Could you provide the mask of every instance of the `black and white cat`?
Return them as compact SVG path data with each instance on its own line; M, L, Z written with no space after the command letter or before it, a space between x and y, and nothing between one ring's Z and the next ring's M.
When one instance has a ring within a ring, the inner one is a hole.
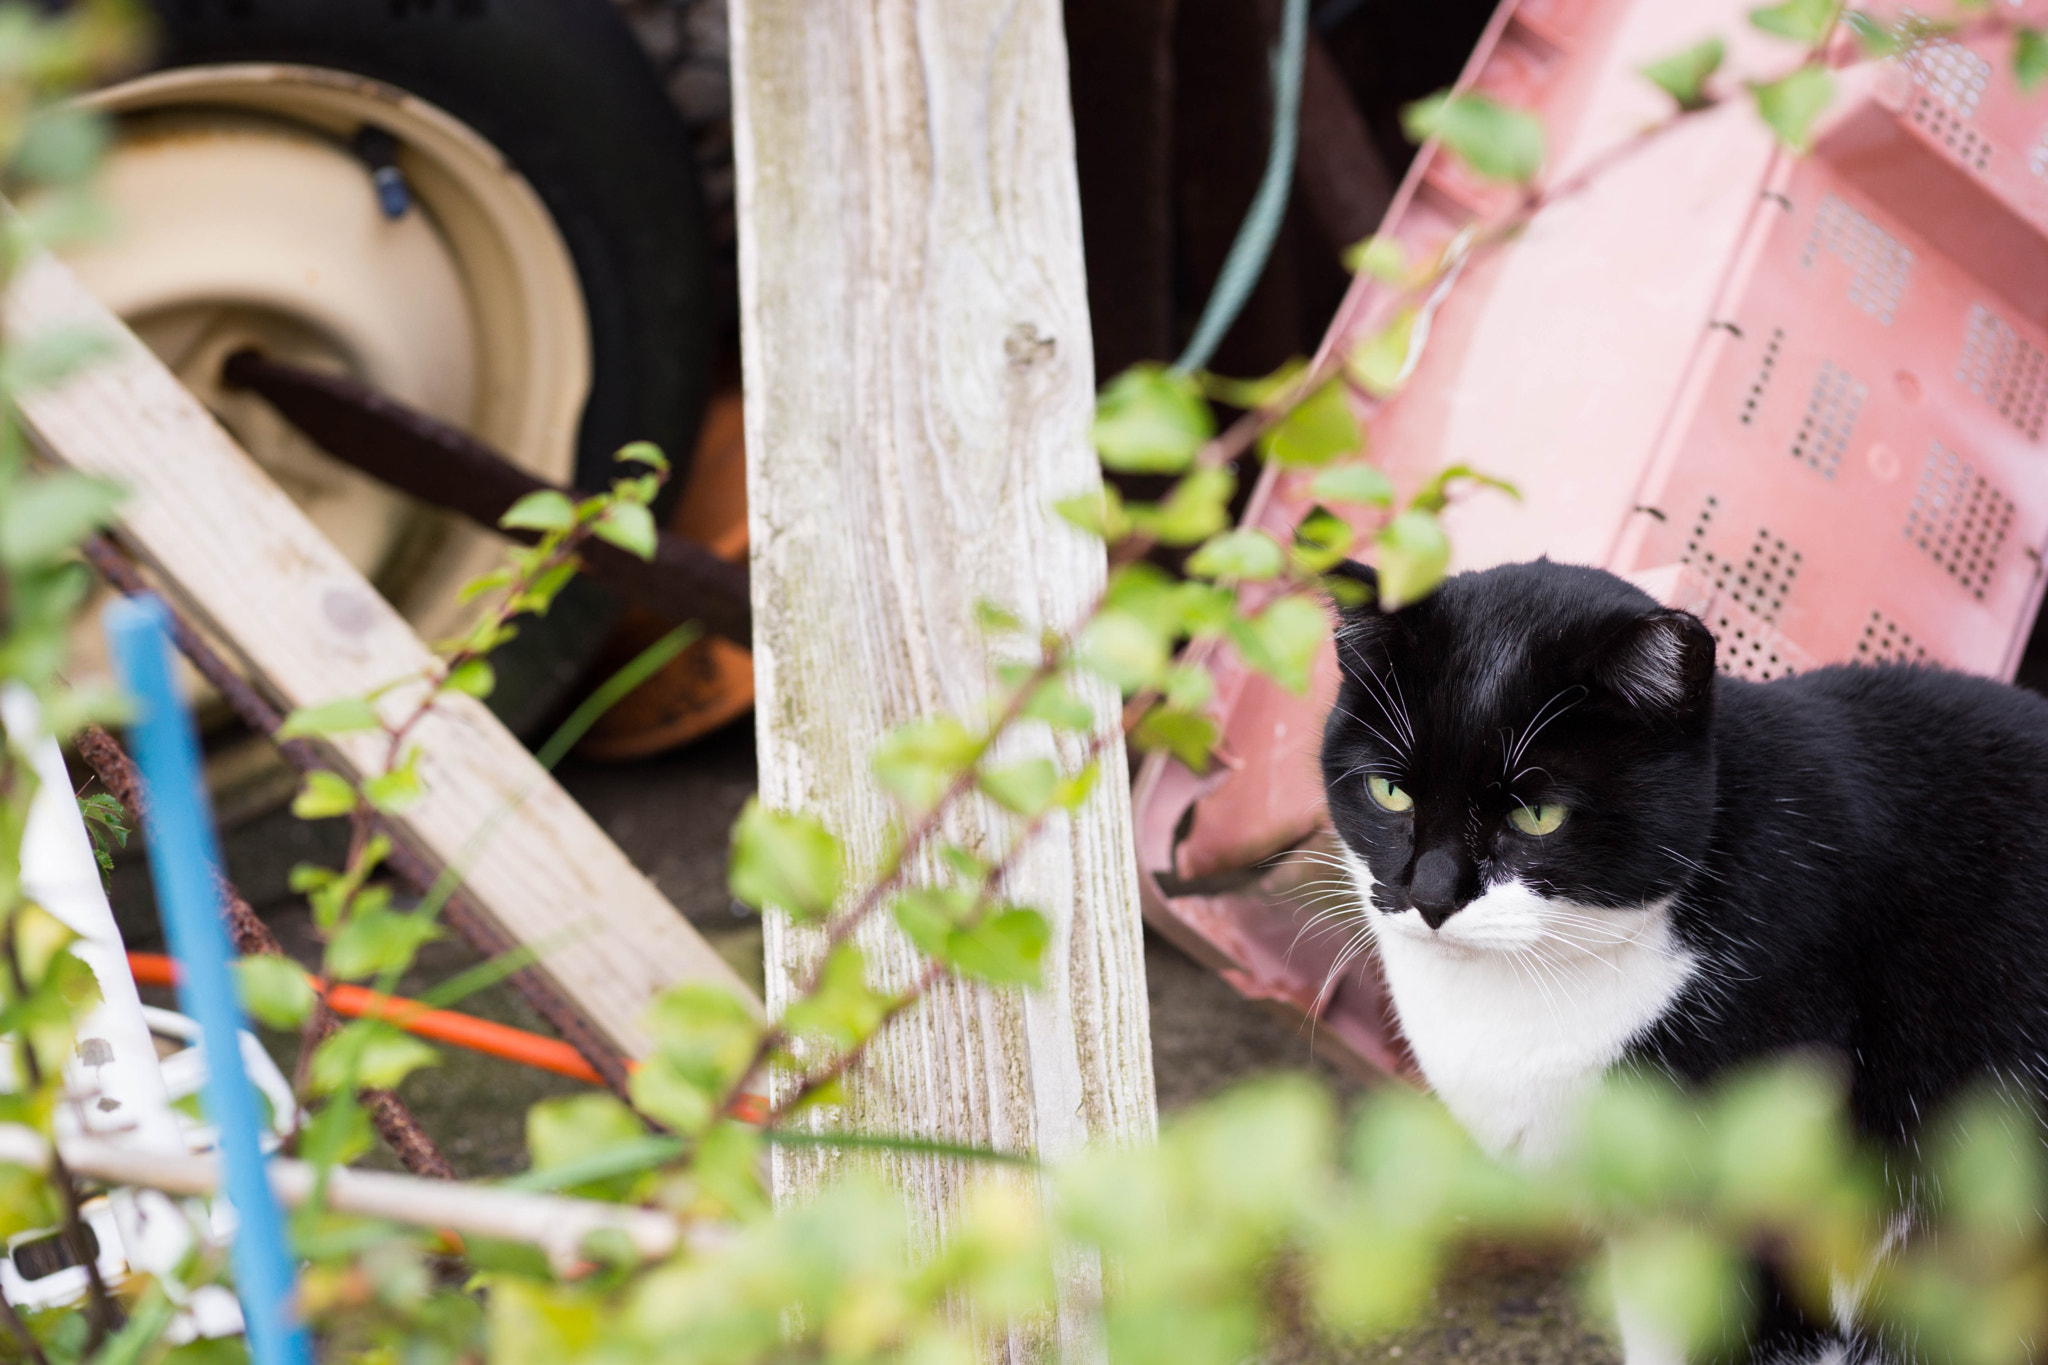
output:
M1774 1051L1823 1047L1848 1067L1853 1119L1876 1142L1907 1144L1924 1115L1974 1080L1992 1074L2042 1093L2048 1058L2048 700L1977 677L1907 665L1828 667L1762 685L1716 674L1714 641L1702 623L1600 570L1541 561L1452 576L1428 599L1390 615L1368 603L1342 611L1337 637L1343 680L1321 751L1328 806L1372 931L1403 1031L1430 1085L1474 1136L1495 1153L1540 1161L1566 1143L1576 1102L1617 1063L1648 1065L1693 1083ZM1765 1305L1756 1358L1828 1351L1831 1335L1781 1302ZM1342 572L1370 587L1372 570L1347 565Z

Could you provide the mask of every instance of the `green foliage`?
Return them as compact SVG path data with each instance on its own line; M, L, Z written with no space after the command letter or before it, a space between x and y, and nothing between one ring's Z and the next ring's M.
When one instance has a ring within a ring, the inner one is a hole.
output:
M128 822L128 813L117 798L108 793L100 792L78 798L78 807L92 843L95 860L101 870L104 879L110 879L114 869L112 853L117 849L125 849L132 827Z
M816 919L828 913L838 897L844 876L843 854L838 840L815 819L802 814L773 811L752 797L734 826L729 876L730 889L737 900L757 908L774 907L800 919Z
M241 1002L248 1014L267 1027L280 1030L295 1029L302 1025L312 1010L317 998L311 982L296 964L282 957L257 955L241 958L234 965Z
M1533 179L1541 166L1544 149L1543 129L1535 116L1476 93L1452 94L1444 91L1406 106L1402 111L1403 129L1412 141L1437 140L1483 178L1523 184Z
M1749 11L1749 19L1752 25L1761 31L1815 48L1824 42L1832 28L1841 5L1839 0L1785 0L1779 4Z
M1450 543L1434 513L1413 507L1390 521L1380 535L1378 569L1381 610L1394 611L1419 600L1434 589L1448 570Z
M1712 101L1706 90L1706 82L1720 67L1725 57L1725 43L1718 37L1711 37L1693 46L1642 67L1642 75L1670 95L1681 110L1689 112L1707 107Z
M877 747L870 759L870 767L882 787L914 810L930 809L982 752L983 740L951 717L941 716L909 723L890 732Z
M1203 444L1214 434L1214 419L1194 377L1160 366L1140 365L1126 371L1105 388L1099 398L1092 436L1103 464L1109 469L1134 473L1179 473L1186 470Z
M1373 466L1358 462L1348 462L1327 467L1318 471L1309 488L1310 494L1321 502L1386 507L1393 502L1394 490L1386 476Z
M1358 449L1363 439L1342 384L1332 378L1307 393L1258 439L1262 458L1284 465L1320 466Z
M1751 85L1750 89L1759 115L1784 145L1795 151L1804 152L1810 144L1812 125L1831 100L1833 91L1832 77L1823 66L1808 64L1773 82Z
M1346 269L1354 274L1366 274L1385 283L1402 284L1408 280L1412 269L1405 247L1396 239L1384 236L1373 236L1365 239L1346 249L1341 258Z
M1390 397L1399 391L1408 374L1414 337L1415 309L1400 310L1385 327L1351 348L1345 358L1346 374L1367 393L1382 399Z
M286 716L276 733L277 739L324 738L339 734L381 729L383 724L373 705L366 699L358 697L344 697L323 704L296 709Z
M2015 82L2023 93L2030 95L2037 93L2048 79L2048 35L2039 29L2022 27L2015 34L2011 60Z
M307 774L291 807L292 813L300 819L311 820L346 815L355 809L358 797L354 787L337 774L326 770L316 770Z
M1221 533L1204 543L1185 563L1190 573L1212 578L1235 581L1263 582L1278 577L1285 567L1285 556L1280 546L1268 533L1255 529L1237 529Z

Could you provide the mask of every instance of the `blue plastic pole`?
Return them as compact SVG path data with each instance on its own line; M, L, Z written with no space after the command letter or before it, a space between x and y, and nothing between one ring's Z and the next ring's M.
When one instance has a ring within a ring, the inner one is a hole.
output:
M137 713L129 735L149 799L143 818L149 864L170 949L180 965L179 1003L200 1024L208 1066L204 1097L208 1117L219 1129L224 1189L239 1219L231 1258L255 1365L310 1365L310 1341L296 1313L294 1265L259 1143L257 1100L241 1061L239 1039L244 1023L230 968L230 946L222 914L218 851L194 726L173 682L168 612L157 598L144 596L112 603L102 616L117 674Z

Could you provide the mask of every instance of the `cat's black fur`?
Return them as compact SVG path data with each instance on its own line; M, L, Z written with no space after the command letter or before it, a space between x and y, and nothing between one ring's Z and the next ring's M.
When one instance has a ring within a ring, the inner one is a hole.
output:
M2048 700L1985 679L1921 665L1833 666L1762 684L1715 673L1713 640L1701 623L1600 570L1539 562L1452 576L1428 599L1387 616L1368 603L1343 611L1338 636L1344 681L1323 742L1324 777L1336 830L1374 869L1381 909L1417 908L1438 925L1490 882L1516 874L1539 890L1590 905L1635 906L1670 895L1674 934L1704 965L1671 1006L1629 1049L1630 1058L1697 1083L1767 1053L1826 1048L1847 1068L1854 1120L1868 1136L1903 1152L1921 1120L1975 1079L1993 1075L2041 1093L2048 1032ZM1571 807L1566 825L1538 840L1506 823L1514 802L1552 799ZM1369 773L1396 774L1417 802L1412 816L1383 812L1364 790Z

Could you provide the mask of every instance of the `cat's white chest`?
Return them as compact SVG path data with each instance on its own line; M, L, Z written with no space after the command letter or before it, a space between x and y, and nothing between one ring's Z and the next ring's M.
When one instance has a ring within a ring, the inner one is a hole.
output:
M1414 910L1389 918L1370 908L1370 872L1350 858L1375 926L1377 946L1401 1027L1431 1088L1482 1146L1494 1153L1540 1163L1555 1155L1569 1142L1577 1106L1633 1039L1661 1018L1698 965L1673 938L1663 904L1622 912L1594 910L1544 899L1517 882L1492 887L1431 933Z

